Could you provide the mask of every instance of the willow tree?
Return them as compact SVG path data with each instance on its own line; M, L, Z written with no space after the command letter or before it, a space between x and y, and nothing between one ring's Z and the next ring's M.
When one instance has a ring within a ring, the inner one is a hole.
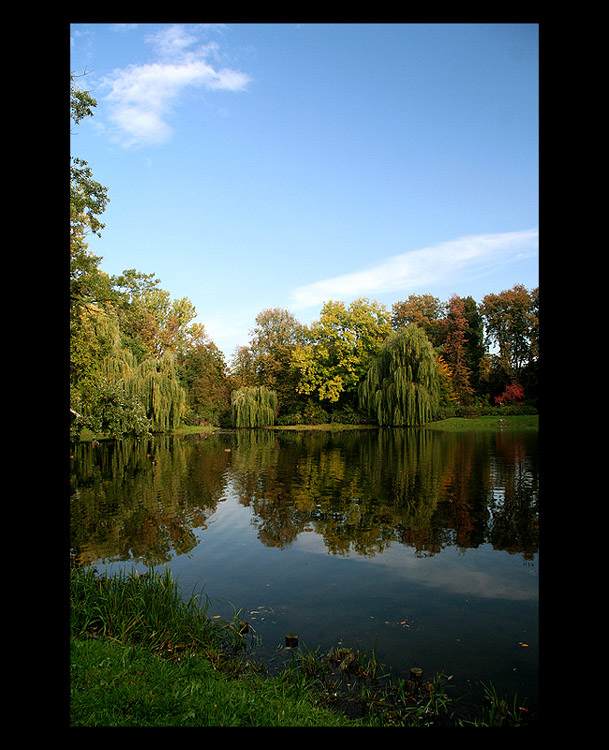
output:
M236 428L251 428L264 427L274 424L277 407L277 395L275 391L269 390L263 386L257 387L244 387L231 393L231 406L233 422Z
M379 356L373 361L359 387L360 408L365 410L382 426L411 426L423 424L431 420L438 406L440 381L437 363L433 348L424 331L413 323L389 336L384 342Z
M132 351L125 346L121 337L117 318L109 308L105 310L89 304L82 312L78 334L71 337L71 362L70 407L74 419L71 425L71 435L75 439L83 427L119 438L126 434L145 435L150 431L165 432L178 428L184 413L186 394L179 381L177 368L172 354L168 352L158 359L150 356L140 363Z
M143 361L137 369L136 378L131 385L132 389L143 403L148 416L152 423L152 429L157 432L166 432L176 429L180 426L184 414L186 402L186 394L179 381L178 371L173 353L167 351L158 359L150 357Z

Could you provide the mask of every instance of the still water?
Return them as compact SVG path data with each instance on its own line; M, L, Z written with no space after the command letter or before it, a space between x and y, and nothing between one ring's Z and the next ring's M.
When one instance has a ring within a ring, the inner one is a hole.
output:
M437 672L452 676L451 686L459 693L481 683L493 685L499 693L526 699L526 707L538 707L538 436L537 432L449 433L411 429L377 429L336 432L219 431L212 434L79 444L71 460L71 554L75 563L93 565L103 572L168 567L186 596L203 591L211 602L211 613L230 618L239 609L268 654L277 653L288 633L296 633L307 648L327 650L338 643L376 653L377 660L402 677L417 665L429 676Z

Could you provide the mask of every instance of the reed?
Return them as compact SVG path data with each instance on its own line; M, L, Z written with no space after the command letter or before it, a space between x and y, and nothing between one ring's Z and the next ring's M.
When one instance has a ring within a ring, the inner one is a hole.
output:
M218 647L230 640L227 628L222 628L206 615L210 600L203 593L191 596L188 600L183 600L176 583L167 569L159 573L153 570L140 576L137 572L120 573L112 577L100 577L95 570L88 568L72 568L70 573L71 595L71 632L75 635L103 636L119 641L147 644L152 651L171 653L189 648L199 649L213 645Z

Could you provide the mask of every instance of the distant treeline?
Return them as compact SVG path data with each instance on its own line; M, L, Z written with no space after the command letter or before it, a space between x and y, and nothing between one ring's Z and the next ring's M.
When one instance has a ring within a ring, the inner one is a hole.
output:
M117 437L171 431L184 424L207 424L245 427L271 424L339 422L411 425L466 410L518 403L534 406L537 400L539 291L521 286L486 296L480 303L455 295L445 302L427 294L410 296L390 308L369 299L325 302L318 321L303 326L287 308L264 309L256 318L249 342L236 348L229 363L196 319L196 309L188 298L173 300L154 275L130 269L115 277L102 272L99 266L102 259L89 252L87 238L90 233L100 234L104 227L100 220L108 202L107 189L94 180L89 166L81 159L70 157L70 404L72 437L77 437L83 428ZM96 102L71 75L71 114L74 125L93 113Z

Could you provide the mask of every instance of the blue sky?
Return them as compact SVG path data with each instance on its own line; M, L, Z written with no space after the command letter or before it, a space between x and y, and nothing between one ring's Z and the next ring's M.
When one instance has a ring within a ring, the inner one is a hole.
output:
M78 124L71 138L72 154L88 161L95 179L107 187L110 202L102 218L106 225L101 238L90 238L89 249L103 257L101 269L112 275L129 268L156 275L173 299L188 297L197 309L198 320L229 361L236 346L247 344L258 313L267 308L286 307L305 324L318 319L324 301L367 298L390 306L412 294L431 294L446 302L453 294L481 299L522 282L529 290L538 285L538 26L534 24L72 24L69 65L98 102L94 116Z

